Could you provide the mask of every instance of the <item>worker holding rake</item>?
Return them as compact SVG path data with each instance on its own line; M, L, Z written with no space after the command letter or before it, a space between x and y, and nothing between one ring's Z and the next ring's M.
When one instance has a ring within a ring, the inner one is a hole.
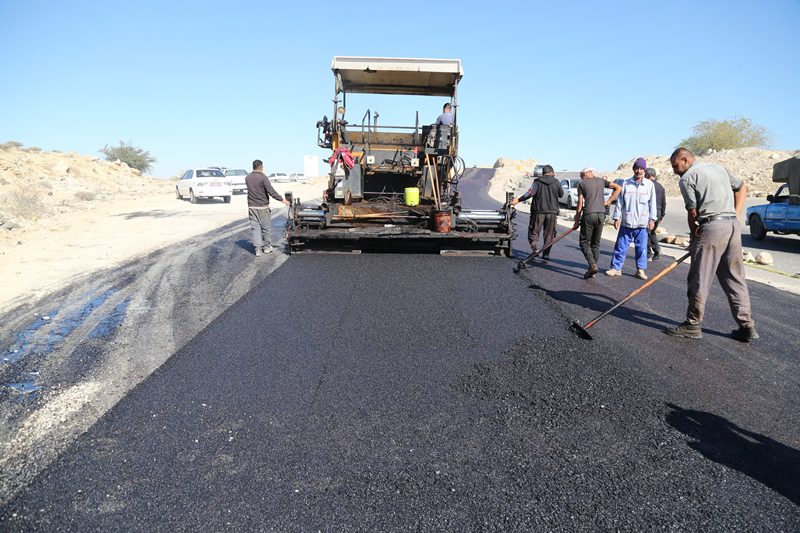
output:
M759 338L753 320L743 258L739 217L745 201L747 188L742 179L732 175L725 167L712 163L697 162L693 153L682 146L674 151L670 160L673 171L681 177L679 184L686 206L691 237L691 264L687 280L688 309L685 321L677 327L664 329L668 335L695 339L702 338L701 325L710 288L715 275L726 296L733 316L740 327L730 334L736 341L749 342Z
M564 197L565 192L556 179L554 170L551 165L544 165L542 176L534 181L526 193L519 197L512 200L511 205L514 206L532 197L530 216L529 231L528 236L531 248L531 256L537 255L539 251L539 238L542 233L544 244L542 250L542 259L549 260L550 249L556 237L557 217L559 213L559 199Z

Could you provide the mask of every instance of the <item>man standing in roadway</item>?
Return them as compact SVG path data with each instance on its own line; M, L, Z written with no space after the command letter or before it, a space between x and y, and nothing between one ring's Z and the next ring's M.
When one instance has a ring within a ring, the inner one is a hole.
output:
M543 259L549 261L550 247L556 235L557 217L559 210L559 201L566 193L555 178L553 166L545 164L542 171L542 176L534 181L528 191L518 198L512 200L511 205L514 206L532 197L530 215L529 232L528 236L531 247L531 252L534 256L538 251L539 235L543 230L544 236Z
M637 270L635 277L646 280L648 238L657 217L655 189L651 181L644 178L646 167L646 162L644 158L637 158L633 165L634 176L625 180L614 211L614 226L618 233L610 267L605 274L609 276L620 276L630 242L634 241Z
M645 172L646 177L652 181L655 189L657 208L657 218L653 228L649 233L648 258L652 258L652 260L658 260L660 257L660 248L656 231L665 214L666 206L666 196L664 187L658 182L656 168L648 167Z
M253 160L253 171L245 177L247 189L248 212L255 252L256 257L272 252L271 239L271 211L269 205L269 196L289 207L289 201L283 198L273 187L263 172L263 164L261 160Z
M681 146L672 153L670 160L673 171L681 177L679 184L687 211L690 234L692 239L691 248L692 258L687 280L688 307L685 321L677 327L664 329L668 335L696 339L702 338L701 326L709 290L715 274L727 298L733 316L739 327L730 334L735 339L742 342L749 342L759 338L753 321L742 251L739 217L745 201L747 188L742 179L734 176L723 166L712 163L696 162L694 153Z
M577 186L578 198L575 218L574 229L580 228L579 245L590 267L584 275L584 279L592 278L598 271L597 263L599 259L601 238L606 216L606 208L614 202L621 190L620 185L608 181L605 177L601 178L595 177L595 169L591 167L586 167L581 172L582 179ZM605 188L611 188L613 192L609 199L605 201Z

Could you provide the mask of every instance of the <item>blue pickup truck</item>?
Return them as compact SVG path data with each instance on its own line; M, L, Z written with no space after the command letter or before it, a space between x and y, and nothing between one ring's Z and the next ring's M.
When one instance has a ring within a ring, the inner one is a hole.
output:
M800 155L775 164L773 168L773 182L783 183L778 189L774 195L768 195L766 200L770 203L753 206L747 209L746 216L746 224L749 225L751 237L756 240L763 240L768 232L773 232L777 234L793 234L800 235Z

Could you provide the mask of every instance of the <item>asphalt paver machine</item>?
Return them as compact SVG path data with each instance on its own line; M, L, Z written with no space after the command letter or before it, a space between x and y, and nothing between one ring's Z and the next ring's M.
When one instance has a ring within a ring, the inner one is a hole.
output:
M329 180L320 205L308 205L290 197L291 209L287 225L290 252L432 251L440 253L510 255L512 238L512 213L510 193L500 210L463 209L457 188L464 171L464 161L458 154L458 111L457 88L464 72L458 59L334 57L332 64L334 82L333 115L317 122L317 144L331 151ZM452 106L453 125L433 124L435 116L421 122L418 110L413 116L413 124L393 125L379 123L379 112L370 109L358 110L356 122L348 122L347 96L354 93L388 95L400 97L412 95L438 97Z

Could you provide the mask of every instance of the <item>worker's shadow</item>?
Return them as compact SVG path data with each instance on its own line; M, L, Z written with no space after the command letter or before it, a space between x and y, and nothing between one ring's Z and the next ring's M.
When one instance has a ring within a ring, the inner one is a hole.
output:
M543 291L554 300L574 305L595 311L599 314L610 308L617 302L610 297L602 294L565 290L553 290L542 287L533 283L528 288ZM670 321L659 315L624 306L622 306L610 314L620 319L652 328L662 328L666 324L672 324Z
M572 265L582 266L580 264L571 261L555 259L548 260L550 261L535 260L530 263L529 270L534 269L540 269L563 274L567 276L582 279L583 277L582 271L577 271L569 267Z
M244 239L240 239L235 241L235 245L243 250L244 250L251 254L255 254L255 247L250 240Z
M665 418L667 423L691 439L688 445L708 459L741 472L756 480L792 501L796 505L800 505L800 451L792 448L765 436L741 428L723 417L706 412L686 409L667 403L669 410Z
M548 260L538 257L528 261L523 270L533 274L537 268L560 273L572 277L581 278L583 277L581 268L586 266L584 264L559 258L552 258ZM529 258L530 254L518 254L515 251L513 258L518 261L524 261ZM571 269L573 267L578 270Z

